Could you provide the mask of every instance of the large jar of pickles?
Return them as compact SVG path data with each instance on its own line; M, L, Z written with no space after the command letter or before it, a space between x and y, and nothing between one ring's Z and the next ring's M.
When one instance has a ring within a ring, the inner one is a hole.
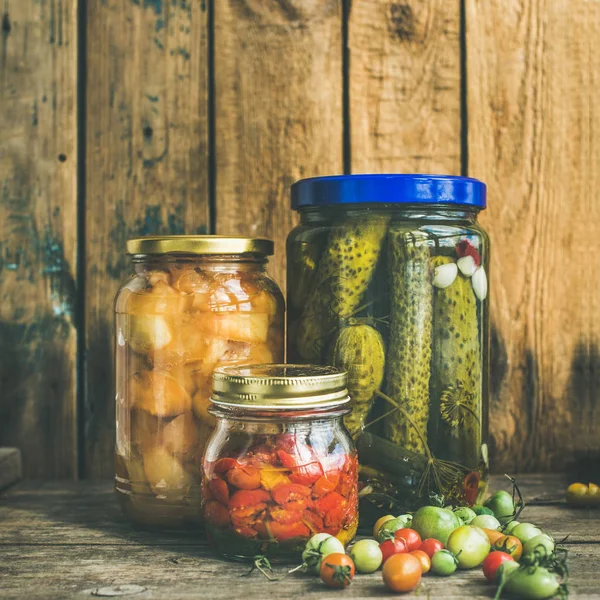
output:
M214 547L227 558L250 559L260 554L277 561L298 560L309 538L316 533L327 533L337 537L345 546L354 538L358 523L358 464L355 447L342 419L349 411L349 400L345 373L331 367L287 365L256 365L252 366L217 368L214 373L211 411L217 419L217 427L207 446L204 461L203 500L207 534Z
M454 504L473 504L485 492L488 470L487 448L488 408L488 292L489 238L477 221L478 214L486 205L486 188L481 181L460 177L419 175L356 175L303 179L292 186L292 206L300 215L301 222L288 237L288 357L290 361L333 365L347 370L353 410L345 419L359 450L361 489L361 525L386 512L398 513L429 502L433 493Z
M138 524L163 528L180 528L201 522L201 504L202 452L216 420L209 412L212 370L217 366L277 362L283 359L284 304L281 292L265 271L268 256L273 253L273 243L267 239L208 236L168 236L133 239L127 243L127 252L132 255L133 273L116 297L116 456L115 489L125 515Z

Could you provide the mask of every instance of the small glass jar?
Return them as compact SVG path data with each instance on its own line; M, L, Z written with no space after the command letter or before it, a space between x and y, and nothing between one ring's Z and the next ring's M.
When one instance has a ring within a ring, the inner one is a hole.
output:
M287 246L288 361L333 365L347 371L353 411L344 419L357 444L361 468L361 525L370 525L381 514L398 514L427 503L432 492L455 504L473 504L485 494L488 471L487 448L488 414L488 309L489 237L477 222L478 213L486 206L486 190L483 182L463 177L419 175L349 175L301 180L292 186L292 207L300 213L300 224L289 234Z
M316 533L325 532L335 536L345 545L353 539L358 525L358 464L355 447L343 423L343 416L348 413L349 400L345 373L333 368L289 365L258 365L246 367L228 367L216 369L213 378L212 412L217 419L216 429L207 446L204 459L203 498L205 523L210 542L224 556L234 559L250 559L260 554L279 562L298 561L307 540Z
M273 254L273 243L267 239L208 236L167 236L134 239L128 242L127 251L132 257L134 274L118 293L116 300L116 450L115 489L124 513L137 524L162 528L180 528L201 523L201 458L205 444L214 427L215 419L209 412L212 370L217 366L281 361L283 357L284 302L279 287L266 275L267 256Z

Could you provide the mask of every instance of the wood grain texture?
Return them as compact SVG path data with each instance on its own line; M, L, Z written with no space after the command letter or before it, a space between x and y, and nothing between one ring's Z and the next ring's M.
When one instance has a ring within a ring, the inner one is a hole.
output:
M109 482L43 483L25 482L0 496L0 523L3 534L0 540L0 576L2 580L2 598L89 598L92 591L104 586L135 585L145 588L135 598L163 598L167 600L198 598L208 588L210 598L323 598L329 595L317 577L297 573L279 584L267 581L257 573L242 578L248 566L218 559L203 538L160 535L133 529L120 514ZM596 526L598 511L567 509L563 502L550 506L529 505L523 513L526 519L541 525L558 538L567 530L572 534L565 544L569 548L570 598L598 598L596 564L600 556L600 533ZM419 589L407 598L463 598L490 599L491 590L478 569L458 572L450 578L425 577ZM383 589L380 572L369 575L358 575L343 596L351 598L394 598ZM564 493L564 479L557 477L524 476L519 480L526 499L538 494L541 485L552 496L558 497ZM493 478L492 489L505 485L504 478ZM276 574L282 575L287 567L276 566Z
M131 270L129 258L125 254L125 242L130 237L151 234L206 233L208 225L208 162L207 4L199 0L127 0L95 0L88 2L87 31L86 206L86 326L87 370L85 412L85 472L88 477L109 476L113 469L114 408L112 374L113 298L120 284Z
M216 211L217 234L264 235L275 239L276 253L269 270L283 289L285 282L285 238L296 220L289 203L289 187L296 179L312 176L341 173L343 169L342 58L342 15L341 0L290 0L283 2L272 0L224 0L215 3Z
M76 170L77 166L76 139L77 55L76 0L57 3L44 0L5 0L0 7L0 199L0 443L22 449L24 474L31 477L74 477L77 469L76 442L76 334L75 325L76 293L75 289L77 200Z
M16 448L4 448L0 447L0 491L6 488L20 480L22 476L22 463L20 450Z
M492 401L491 408L492 458L495 469L546 470L568 467L576 458L599 464L600 403L598 392L600 331L593 307L597 308L598 262L595 249L600 232L595 191L600 184L600 142L594 133L600 126L600 2L584 1L466 0L466 45L467 49L469 174L488 182L489 207L481 220L492 236Z
M404 172L461 174L461 80L460 57L460 0L353 0L350 4L348 43L349 47L349 110L352 172Z

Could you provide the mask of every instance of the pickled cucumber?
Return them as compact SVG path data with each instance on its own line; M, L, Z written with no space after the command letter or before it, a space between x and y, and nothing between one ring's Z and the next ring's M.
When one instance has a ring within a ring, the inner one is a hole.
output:
M321 363L328 337L333 331L339 320L353 316L360 305L370 282L381 252L381 248L387 229L388 219L383 217L373 217L359 223L355 221L343 222L332 231L320 261L312 290L307 299L298 327L296 350L303 359Z
M399 228L390 230L388 239L390 279L390 335L387 359L385 391L395 401L399 403L410 418L411 422L399 411L390 414L385 422L384 433L388 439L416 453L424 453L427 442L427 426L429 415L429 393L432 329L432 299L433 292L429 240L425 235Z
M358 324L343 328L336 337L331 352L329 363L346 371L348 375L348 389L351 399L352 412L344 417L344 423L351 434L357 433L362 429L366 417L373 403L375 391L379 389L383 380L385 365L385 349L382 336L376 329L368 325Z
M478 458L481 445L481 425L480 420L482 399L480 345L477 309L477 301L469 278L459 274L451 285L443 289L436 289L434 297L434 318L431 397L432 401L432 411L437 417L431 421L437 424L436 443L451 460L458 460L473 468L478 466ZM432 259L432 268L453 261L448 257L439 256Z

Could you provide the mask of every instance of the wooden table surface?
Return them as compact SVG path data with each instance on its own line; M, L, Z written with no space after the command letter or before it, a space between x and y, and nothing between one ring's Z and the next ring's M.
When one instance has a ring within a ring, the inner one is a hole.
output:
M225 598L321 598L330 593L315 576L296 574L278 583L267 582L259 573L241 577L247 570L245 565L223 561L213 555L205 540L200 537L160 535L133 529L122 516L113 496L111 483L69 482L24 482L0 495L0 599L44 599L79 598L116 594L115 590L135 592L126 596L140 600L152 599ZM569 547L570 597L599 599L598 576L600 569L600 510L568 508L562 499L566 481L560 476L527 475L519 478L522 491L528 504L520 520L532 521L559 539L569 536L564 545ZM487 585L479 569L457 573L449 578L425 577L419 589L406 597L433 598L493 598L493 586ZM346 598L392 597L383 586L380 572L370 575L360 575L343 594ZM506 478L494 477L491 489L509 488ZM276 571L283 573L286 567L276 567Z

